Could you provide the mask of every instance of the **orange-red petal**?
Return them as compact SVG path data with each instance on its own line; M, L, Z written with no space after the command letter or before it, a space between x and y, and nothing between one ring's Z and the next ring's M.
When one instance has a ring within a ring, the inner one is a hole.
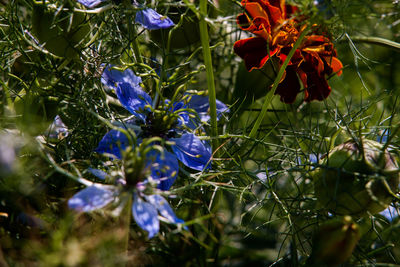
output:
M305 88L305 101L309 102L313 100L317 100L321 101L328 97L331 91L331 89L326 80L325 75L320 76L316 71L307 73L307 88Z
M304 88L307 88L307 76L306 72L305 72L300 68L298 68L297 71L298 77L299 75L300 80L302 83Z
M240 14L239 14L237 18L237 23L240 29L245 30L249 30L252 24L251 19L244 13Z
M251 31L258 36L263 38L267 41L269 41L271 38L271 28L269 23L267 19L260 17L258 17L253 20L253 22L256 29L256 30Z
M253 18L259 17L263 17L267 18L268 14L266 12L259 3L253 2L248 2L247 4L246 2L245 8L248 14Z
M247 70L250 71L254 69L259 69L263 67L270 57L277 53L277 49L271 50L269 55L268 52L268 42L264 39L260 37L254 37L250 38L239 40L234 43L234 52L242 58L244 59Z
M280 99L282 102L289 103L293 103L295 100L297 95L300 91L300 85L299 80L296 74L295 68L288 66L285 71L285 75L284 79L280 82L275 92L275 94L276 94L280 95Z
M271 5L268 3L266 3L270 16L271 21L272 19L271 24L273 24L274 25L285 19L283 16L283 13L281 9Z
M332 71L338 75L339 77L342 73L342 70L343 66L341 62L338 58L334 57L326 57L324 58L327 63L332 69Z

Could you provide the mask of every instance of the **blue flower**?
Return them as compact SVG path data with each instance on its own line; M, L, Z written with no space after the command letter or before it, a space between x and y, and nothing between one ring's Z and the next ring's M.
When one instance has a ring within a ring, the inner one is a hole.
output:
M142 82L141 78L135 75L132 70L128 69L122 72L113 68L113 65L107 65L102 75L101 80L104 85L115 90L117 94L122 92L117 87L118 82L119 84L126 83L133 87L136 94L143 92L139 84ZM185 108L189 108L195 110L199 116L200 122L207 122L210 120L209 109L209 96L190 95L186 104L186 106L181 102L174 103L173 110L174 111ZM217 120L221 118L222 114L230 112L229 108L222 102L216 99ZM186 125L190 128L196 128L193 124L192 126L193 121L189 123L189 117L187 113L182 113L181 116L187 116L184 121L189 125ZM147 97L145 105L151 102L151 98L145 93L146 95L141 95L141 97ZM197 121L193 122L197 125L200 123ZM166 100L166 104L170 104L168 100ZM130 106L127 104L126 108ZM142 108L146 105L141 106ZM130 98L135 98L134 96Z
M383 216L390 221L393 221L393 219L399 216L398 209L396 207L390 206L388 208L381 212L379 213Z
M319 159L318 155L313 153L311 154L309 154L309 161L312 163L318 163Z
M113 88L111 89L116 89L116 86L117 82L122 82L130 84L135 87L139 86L142 81L141 78L135 75L132 70L128 69L127 69L123 72L120 71L112 68L114 66L110 65L105 66L105 64L102 64L102 67L104 67L104 70L101 78L101 82L108 87Z
M136 13L135 22L139 23L145 28L149 30L153 30L169 28L175 25L171 19L165 16L163 16L158 13L154 10L149 8L144 8L146 9L141 10Z
M144 28L149 30L164 29L169 28L175 25L171 19L158 13L154 10L150 8L145 8L140 10L136 13L135 22L140 23ZM109 0L76 0L81 4L88 8L93 8ZM140 6L135 2L132 4L136 7Z
M150 195L146 195L142 193L139 186L133 194L134 195L126 194L122 187L95 183L89 186L75 194L73 197L68 200L68 207L79 212L89 212L104 208L110 204L119 202L119 206L117 209L121 210L126 203L127 197L133 197L132 211L132 215L136 222L140 227L148 232L148 237L151 238L159 232L159 220L158 216L161 216L166 222L179 225L183 224L185 222L178 218L175 214L165 198L157 194Z
M162 196L158 195L149 195L145 196L146 202L137 196L132 206L132 213L138 225L149 233L148 237L151 238L159 232L159 220L157 215L158 213L168 222L174 224L182 224L185 222L177 217L168 203Z
M106 0L76 0L80 3L86 7L91 8L93 8L97 6L103 2L108 1Z
M64 138L69 134L66 126L62 121L58 114L54 119L53 123L52 123L46 131L45 133L46 137L47 137L53 140L60 140Z
M89 212L94 210L103 208L104 207L114 200L115 200L118 194L116 187L107 185L99 184L93 184L95 185L89 186L75 194L72 198L68 200L68 204L69 208L82 212Z
M200 171L209 168L209 164L211 157L211 148L209 144L200 140L197 136L192 133L186 131L184 126L189 120L189 115L185 106L182 102L172 103L165 101L165 108L156 112L151 108L153 104L150 96L142 90L139 84L141 78L133 78L134 75L129 69L121 73L112 72L108 66L104 72L102 78L103 84L114 89L117 96L122 106L137 118L134 123L137 128L138 144L145 138L157 136L169 142L168 146L171 152L166 151L161 155L155 156L155 162L159 164L159 169L152 169L152 178L160 180L159 188L165 190L169 189L179 169L177 162L178 160L188 167ZM99 153L105 153L113 156L118 159L122 158L121 151L125 150L129 145L129 141L126 135L117 130L111 130L103 137L95 151ZM128 79L134 81L130 83L124 82Z
M151 174L148 178L158 183L158 189L164 190L168 190L172 185L175 180L179 170L179 166L177 158L175 155L167 151L163 151L163 153L155 150L148 153L147 158L146 164L145 168L150 168ZM110 130L102 139L99 144L95 151L101 153L106 154L112 157L116 158L121 159L122 157L121 151L125 150L129 146L129 142L127 136L120 131L114 130ZM91 171L90 172L98 177L97 172L96 174ZM138 146L140 141L138 140Z
M192 95L188 103L188 108L194 109L196 111L200 118L201 122L206 122L210 120L209 109L210 109L209 104L209 96ZM216 101L217 120L218 118L219 120L223 113L229 113L229 109L225 104L218 100L216 100Z
M209 100L209 96L191 95L187 104L187 107L191 109L195 110L198 115L198 117L199 118L191 119L187 125L190 129L195 129L203 123L207 123L210 119L209 110L210 112ZM216 100L216 105L217 119L219 120L224 113L229 113L230 111L229 109L225 104L218 100Z

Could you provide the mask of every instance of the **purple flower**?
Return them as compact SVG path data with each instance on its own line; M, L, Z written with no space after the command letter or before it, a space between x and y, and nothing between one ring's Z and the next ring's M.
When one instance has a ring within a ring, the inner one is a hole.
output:
M175 25L171 19L165 16L163 16L158 13L154 10L150 8L146 8L142 10L141 10L136 13L135 22L139 23L145 28L149 30L153 30L169 28Z
M162 217L168 222L174 224L182 224L185 222L177 217L168 203L162 196L158 195L149 195L144 197L146 201L138 197L136 197L132 206L132 210L133 216L138 225L149 233L148 237L151 238L159 232L159 224L158 213Z
M390 221L391 221L395 218L399 216L398 209L396 207L390 206L388 208L381 212L379 213L383 216Z
M210 119L209 111L210 107L209 104L209 96L192 95L189 100L188 105L187 103L188 108L194 109L197 113L201 122L208 122ZM216 100L216 102L217 119L221 118L222 114L227 113L229 113L229 109L225 104L218 100Z
M195 135L185 130L185 126L189 121L189 116L186 106L181 102L172 103L166 100L164 107L160 110L152 110L152 100L150 96L142 90L139 84L140 78L134 78L134 74L129 70L119 73L110 71L110 67L105 69L102 78L102 83L114 89L121 104L126 109L137 118L134 124L137 129L137 144L140 144L142 139L156 136L161 138L169 143L167 147L169 151L155 157L155 162L159 165L158 169L152 169L152 173L153 179L160 179L159 189L168 190L176 176L179 169L177 159L185 165L190 168L201 171L210 167L209 163L211 158L211 148L209 144L201 140ZM118 159L122 158L121 151L125 150L129 145L128 137L123 133L117 130L111 130L103 137L95 151L99 153L105 153L113 156ZM134 82L128 83L124 82L131 79Z
M120 210L127 202L120 199L127 199L126 196L133 197L132 212L133 217L138 225L140 227L148 232L148 237L151 238L159 232L159 216L169 223L180 225L184 223L184 221L178 218L175 214L165 198L157 194L149 195L145 195L140 188L140 186L138 186L132 195L125 195L126 191L120 186L98 184L94 183L93 185L89 186L75 194L73 197L68 200L68 207L79 212L89 212L104 208L110 204L119 202Z
M140 23L145 29L152 30L169 28L175 25L171 19L158 13L154 10L150 8L145 8L140 10L136 13L135 22ZM93 8L109 0L76 0L81 4L88 8ZM136 7L139 6L137 3L132 4Z
M94 184L95 185L89 186L75 194L72 198L68 200L68 204L69 208L82 212L89 212L94 210L103 208L111 202L115 200L118 195L118 192L116 187L110 185Z
M64 138L69 134L66 126L62 121L58 114L54 119L53 123L52 123L46 131L45 134L48 138L56 140L60 140Z
M103 2L105 2L108 0L76 0L80 3L86 7L91 8L93 8L97 6Z
M123 72L115 69L114 70L112 65L107 65L104 69L101 79L101 82L108 87L112 89L116 89L116 86L117 82L121 83L121 82L130 84L135 87L140 85L139 84L142 82L141 78L135 75L132 70L128 69L127 69ZM104 64L102 64L102 67L104 67Z

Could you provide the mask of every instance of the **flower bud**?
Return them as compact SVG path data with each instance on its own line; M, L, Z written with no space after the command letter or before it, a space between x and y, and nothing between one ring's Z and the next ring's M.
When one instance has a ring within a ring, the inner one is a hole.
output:
M345 216L342 218L337 218L331 219L322 224L313 238L313 249L312 254L308 262L313 263L317 266L321 264L336 265L343 263L350 257L361 236L359 226L354 222L350 216Z
M325 156L321 163L322 166L312 173L314 184L315 193L319 205L326 208L332 213L341 215L364 216L369 214L375 214L387 208L391 202L399 184L399 177L398 166L394 158L387 150L383 151L383 145L374 141L363 139L361 144L353 141L349 141L336 147Z

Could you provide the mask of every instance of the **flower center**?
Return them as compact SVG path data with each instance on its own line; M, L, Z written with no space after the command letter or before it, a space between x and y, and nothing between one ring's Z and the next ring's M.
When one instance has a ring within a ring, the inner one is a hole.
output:
M141 126L142 132L143 137L150 137L157 136L163 138L170 138L175 137L176 133L176 128L178 125L178 117L174 114L169 114L164 111L158 111L156 112L151 112L146 118L146 123Z
M288 20L285 24L281 25L276 29L275 29L273 33L272 46L278 46L285 47L295 43L300 34L299 30L296 27L296 22L292 19Z

